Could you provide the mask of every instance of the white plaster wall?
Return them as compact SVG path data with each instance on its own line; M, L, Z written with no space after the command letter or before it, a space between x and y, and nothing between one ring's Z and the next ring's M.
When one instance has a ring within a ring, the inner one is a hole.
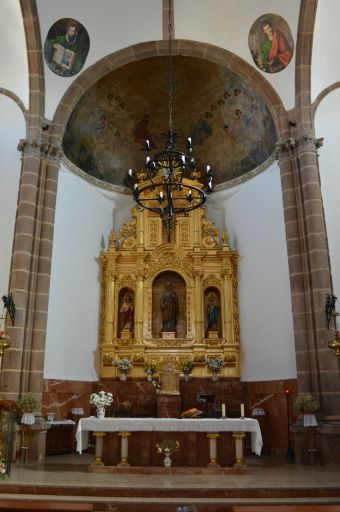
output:
M38 9L41 28L42 45L43 47L48 31L53 23L62 18L73 18L82 23L88 32L90 39L90 49L82 71L103 57L118 50L141 42L162 39L162 0L101 0L97 2L88 0L37 0ZM63 94L77 76L73 77L60 77L53 73L44 62L46 91L45 115L48 119L52 119L55 110Z
M291 308L291 302L282 199L279 169L276 163L269 169L233 191L226 191L224 200L221 192L221 205L225 203L225 225L229 230L231 246L239 251L239 301L241 344L241 379L245 381L276 380L296 377L296 366Z
M340 68L339 64L340 58L340 34L339 30L340 8L340 0L320 0L318 3L315 24L313 44L312 65L312 77L311 84L312 100L313 102L320 92L333 83L340 80Z
M19 0L1 0L0 11L0 46L1 50L0 55L0 86L13 92L22 100L26 107L28 106L29 91L28 78L28 68L25 37Z
M0 194L1 194L0 207L0 296L8 291L9 277L12 249L15 222L19 181L21 168L20 154L16 149L20 138L25 138L25 122L23 114L17 105L12 99L0 94L0 152L1 156L0 175Z
M294 82L295 72L295 57L297 30L300 4L300 0L227 0L213 0L209 2L205 0L174 0L175 14L175 38L186 39L209 43L228 50L238 55L261 73L277 91L283 102L286 109L294 108L295 100L295 86ZM275 13L284 18L290 27L295 47L293 57L287 68L276 74L263 73L255 66L248 45L249 30L256 19L267 13Z
M319 151L319 162L321 185L324 207L330 255L330 260L332 272L334 294L340 299L340 221L340 184L339 161L339 142L340 120L340 89L337 89L324 98L317 110L315 120L317 137L324 137L324 144ZM339 309L339 301L336 308Z
M44 374L44 378L68 379L94 381L98 379L98 339L100 296L99 267L98 257L101 250L107 250L109 234L114 224L114 206L120 208L122 200L127 204L122 197L108 199L102 195L100 191L78 177L66 171L61 171L59 178L52 263Z

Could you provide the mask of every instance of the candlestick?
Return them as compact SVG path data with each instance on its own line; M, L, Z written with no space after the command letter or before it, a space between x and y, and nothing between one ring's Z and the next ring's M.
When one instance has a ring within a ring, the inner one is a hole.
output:
M224 403L222 403L222 417L226 417L226 407Z
M241 411L241 417L244 418L244 404L242 403L240 407Z

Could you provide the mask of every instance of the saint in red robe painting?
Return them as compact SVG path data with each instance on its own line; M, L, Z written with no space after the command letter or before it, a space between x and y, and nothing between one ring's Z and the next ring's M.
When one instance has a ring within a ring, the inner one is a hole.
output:
M265 34L260 50L256 58L256 62L259 68L264 71L270 73L275 73L287 67L293 55L293 51L287 40L287 38L281 30L274 30L270 22L266 20L261 23L263 33Z

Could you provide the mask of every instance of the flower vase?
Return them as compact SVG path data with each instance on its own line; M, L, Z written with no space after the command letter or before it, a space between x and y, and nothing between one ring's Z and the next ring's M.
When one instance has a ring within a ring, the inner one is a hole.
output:
M103 419L105 416L105 407L97 407L97 418L99 419Z
M217 381L219 380L219 377L217 373L215 372L213 372L212 377L212 381L216 382Z
M188 373L184 373L184 380L185 382L189 382L190 378L190 374Z
M153 378L154 377L150 374L147 374L147 382L152 382Z
M127 379L127 374L123 372L121 373L120 374L120 381L126 381Z

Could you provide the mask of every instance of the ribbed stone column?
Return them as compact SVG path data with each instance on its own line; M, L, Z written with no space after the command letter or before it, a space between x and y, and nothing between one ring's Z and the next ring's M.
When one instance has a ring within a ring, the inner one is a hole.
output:
M10 287L16 307L15 326L7 328L12 343L4 359L2 375L2 398L16 399L20 393L29 391L38 394L42 392L44 353L47 317L55 209L60 150L36 139L20 141L19 148L22 152L22 166L12 259L10 281Z
M334 417L340 409L340 394L335 388L338 370L336 362L327 345L330 335L327 329L324 310L326 294L331 291L331 278L327 240L319 178L317 151L323 142L308 134L303 136L281 140L278 145L281 176L290 278L299 390L303 392L311 392L319 396L322 404L322 411L325 419Z

